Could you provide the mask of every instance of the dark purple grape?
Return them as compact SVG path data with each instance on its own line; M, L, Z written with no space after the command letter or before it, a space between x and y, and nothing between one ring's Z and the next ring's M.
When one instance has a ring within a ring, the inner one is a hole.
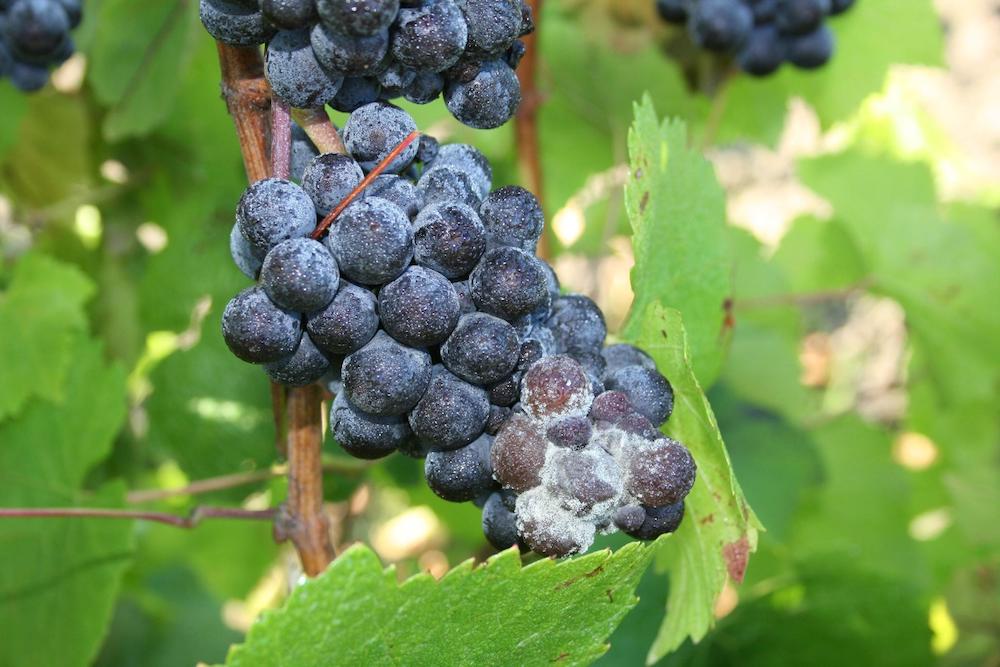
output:
M608 373L623 367L637 365L656 370L656 366L655 362L647 353L632 345L625 343L618 343L604 347L601 353L606 363L605 372Z
M688 450L681 443L668 438L662 437L656 441L644 443L642 447L629 452L625 465L625 482L627 491L647 506L659 506L675 504L683 500L694 484L696 475L696 465Z
M267 21L274 25L286 30L294 30L306 28L317 19L317 15L314 0L260 0L260 9Z
M442 366L435 366L427 389L409 415L409 425L418 438L432 450L453 450L468 444L483 433L489 414L489 404L485 390L465 382L448 371Z
M546 305L549 299L545 271L540 260L525 251L509 247L498 247L486 252L470 275L470 284L474 301L479 309L512 322Z
M310 195L319 216L326 216L344 200L360 183L365 176L360 165L350 156L332 153L325 153L315 157L306 168L302 178L302 188Z
M513 414L499 431L494 442L491 457L492 466L496 479L505 487L521 493L541 484L540 471L545 462L545 457L548 444L544 433L532 419L522 414Z
M295 352L290 357L263 365L267 374L274 381L287 386L306 386L321 379L330 369L330 362L316 347L308 336L302 336Z
M399 447L405 446L411 439L411 431L405 419L400 417L390 417L373 415L365 413L350 403L344 393L339 393L333 403L330 412L330 431L337 443L349 454L355 457L365 459L378 459L389 455Z
M637 527L633 527L635 520L633 509L629 507L628 528L620 526L624 533L641 540L651 540L661 535L674 532L679 528L684 516L684 503L681 501L675 504L659 507L651 507L643 508L642 521Z
M484 386L491 385L509 376L515 369L520 349L517 333L511 325L503 320L485 313L478 312L462 316L453 332L441 348L442 361L453 373L470 382Z
M310 35L311 44L318 62L327 70L346 77L370 76L376 73L388 50L389 38L387 30L383 30L369 36L354 36L331 29L322 23L313 25Z
M343 367L344 392L353 405L368 413L385 416L402 415L414 407L423 395L431 378L431 356L425 352L400 344L383 331L379 331L371 341L345 359Z
M468 144L445 144L440 147L436 156L426 167L431 168L442 166L453 166L468 174L472 180L475 192L480 199L485 198L490 191L492 180L492 169L488 159L476 148Z
M315 0L315 5L321 18L331 29L344 31L353 35L366 36L375 34L389 27L395 18L400 6L399 0Z
M433 492L445 500L453 502L461 502L472 501L496 488L490 463L490 451L493 438L485 433L469 444L454 450L446 451L432 451L426 456L424 469L426 482Z
M414 259L416 263L439 272L452 280L465 277L476 266L486 247L486 234L479 217L473 209L459 202L438 202L424 207L414 220Z
M298 346L302 333L300 315L282 310L272 303L260 287L255 286L243 290L227 304L222 316L222 331L225 342L236 357L251 363L265 363L278 361L293 354Z
M551 423L546 431L547 438L555 445L576 450L581 450L586 447L590 440L592 433L591 421L585 417L577 415L562 418Z
M460 4L468 29L468 37L467 48L478 54L487 55L497 55L507 50L521 34L522 24L521 0L464 0Z
M626 394L635 411L643 415L655 425L663 424L669 417L673 408L673 390L668 380L654 369L641 366L627 366L608 373L604 378L607 389L620 391Z
M309 195L298 185L290 181L274 178L269 178L254 182L245 190L239 201L236 218L241 232L256 252L263 256L281 241L308 236L315 228L317 223L315 208Z
M366 172L371 170L392 152L408 135L417 130L416 124L410 115L396 106L383 102L376 102L357 108L350 116L343 130L344 142L348 150ZM404 170L415 157L418 145L414 141L386 167L385 171L389 173L398 173Z
M256 5L248 6L229 0L199 0L199 12L202 23L210 35L216 40L232 46L257 46L268 41L276 33L276 28L264 18L263 13L259 11Z
M515 247L533 253L544 227L544 215L537 199L532 193L519 186L506 186L493 191L484 201L480 209L480 215L491 244Z
M557 346L557 352L573 355L584 355L591 353L599 355L607 333L606 323L599 307L586 295L573 294L559 297L553 301L551 314L546 323L553 333Z
M503 550L516 545L518 539L516 523L516 516L512 510L505 505L503 494L509 494L509 492L502 491L491 494L485 502L482 512L482 526L485 537L496 549Z
M432 270L419 266L410 266L397 278L379 291L379 313L383 328L394 338L404 344L416 347L427 347L442 343L451 334L459 320L460 303L456 292L446 277Z
M513 70L502 60L494 60L482 63L477 74L466 80L452 79L447 82L445 90L446 106L455 118L464 124L477 129L491 129L499 127L512 118L521 101L520 84Z
M746 5L730 0L701 0L695 7L688 25L694 42L706 49L718 52L729 52L738 49L750 34L753 24L753 14Z
M231 230L230 237L230 251L232 259L241 272L252 280L256 280L262 266L263 260L255 251L240 231L238 224L234 224Z
M51 0L13 0L3 17L3 36L10 50L21 59L31 60L49 57L56 52L67 38L70 27L68 16L60 4Z
M441 74L433 72L418 72L416 76L403 92L406 99L415 104L427 104L433 102L442 94L445 84L444 78Z
M389 201L375 197L368 197L355 201L347 207L331 228L325 242L336 259L343 276L352 281L369 285L383 284L397 278L410 263L413 255L413 234L410 222L404 211Z
M834 35L827 25L822 25L814 31L806 34L789 36L785 39L786 55L789 62L802 69L816 69L826 64L832 56L834 48Z
M426 0L417 6L401 8L393 25L392 52L397 60L419 71L440 72L455 64L465 48L468 34L466 23L457 5L451 0Z
M330 106L338 111L350 113L361 107L379 100L381 93L381 87L374 78L361 76L345 78L338 93L330 102Z
M284 241L271 249L265 257L260 274L260 284L267 295L278 307L295 312L311 312L325 307L334 297L339 287L339 273L335 259L322 243L308 238L298 238Z
M417 186L425 205L442 202L449 203L455 202L464 204L474 209L479 209L480 201L471 176L466 172L456 167L448 166L436 166L425 170L418 181Z
M406 179L394 174L380 174L368 186L364 192L366 196L379 197L391 202L400 208L412 219L419 213L423 205L418 191L413 183Z
M306 328L308 334L316 345L328 355L346 355L359 349L373 338L378 329L379 323L376 298L372 292L356 285L341 280L341 287L332 301L323 309L307 315Z

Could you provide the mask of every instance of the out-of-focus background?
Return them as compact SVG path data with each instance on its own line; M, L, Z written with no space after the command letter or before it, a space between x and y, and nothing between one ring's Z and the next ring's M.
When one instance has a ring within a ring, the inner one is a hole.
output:
M866 0L833 22L839 49L828 67L813 73L784 72L770 79L728 78L718 62L677 63L666 55L677 36L657 18L650 0L547 0L539 26L539 144L549 252L564 287L596 298L615 334L630 310L632 250L624 200L633 105L648 91L658 114L684 120L693 146L705 149L728 196L724 262L732 281L728 308L717 314L725 353L716 366L696 364L747 498L766 528L742 584L727 585L714 610L719 625L703 639L661 659L663 664L1000 665L1000 441L997 420L1000 156L1000 5L992 0ZM80 52L58 70L47 90L28 98L0 84L0 506L117 505L183 512L200 503L268 507L283 500L265 376L230 356L217 330L222 305L247 282L228 259L228 234L245 178L232 126L219 95L215 45L199 26L195 2L92 0L77 38ZM180 665L220 661L263 611L281 604L298 575L294 551L274 545L269 524L217 522L189 532L155 524L56 521L24 533L0 523L0 664ZM476 507L443 503L426 488L419 463L397 456L370 466L329 447L326 494L339 548L364 540L403 578L421 570L439 576L467 558L490 556ZM670 585L669 573L655 564L639 584L640 602L613 635L603 665L641 665L655 645ZM407 107L423 129L445 141L472 141L494 161L495 185L525 181L512 126L484 133L460 126L439 103ZM253 482L195 496L168 493L194 481L236 475ZM51 627L72 629L51 642Z

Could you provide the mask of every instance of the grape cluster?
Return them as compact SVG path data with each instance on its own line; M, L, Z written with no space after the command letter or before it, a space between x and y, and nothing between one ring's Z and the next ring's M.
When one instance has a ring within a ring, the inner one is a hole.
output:
M461 122L475 128L497 128L512 117L522 98L515 70L525 50L520 38L534 30L530 8L521 0L200 0L200 18L208 31L216 40L241 47L267 43L266 74L274 93L296 108L329 106L348 113L368 103L404 97L415 104L427 104L443 94L448 110Z
M34 92L44 87L48 80L50 67L65 62L74 52L74 43L69 31L79 26L82 16L81 0L0 0L0 78L7 76L13 85L24 92Z
M423 461L428 486L446 501L481 503L485 535L499 548L520 544L549 556L572 554L589 547L595 533L620 529L644 540L675 529L683 514L683 499L694 479L694 464L686 449L657 431L672 411L673 390L648 356L628 344L605 347L606 325L600 309L586 296L561 293L554 271L534 254L545 220L536 197L519 186L492 187L492 166L472 145L439 143L425 135L391 159L391 154L416 128L411 116L387 102L374 102L354 110L342 131L348 154L316 154L306 138L296 137L302 182L270 178L253 183L240 198L230 243L233 260L257 284L235 296L221 317L224 339L236 357L261 366L272 380L292 387L323 381L336 396L330 411L330 431L340 447L353 456L374 460L398 451ZM340 205L378 165L386 168L344 208L320 240L311 238L319 220Z
M659 15L667 22L687 26L691 38L700 47L710 51L733 55L741 70L755 76L766 76L776 72L785 61L801 69L816 69L827 63L833 54L835 42L833 33L824 21L827 17L842 13L854 5L854 0L656 0Z

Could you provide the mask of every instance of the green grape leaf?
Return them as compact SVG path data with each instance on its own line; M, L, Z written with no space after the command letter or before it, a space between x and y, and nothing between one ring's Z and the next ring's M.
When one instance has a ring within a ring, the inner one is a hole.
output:
M438 582L427 574L417 575L398 585L393 567L384 571L375 553L360 544L347 549L322 575L297 587L283 607L262 617L250 630L244 644L231 649L226 665L307 667L326 664L420 665L538 664L587 665L607 650L606 640L637 600L633 593L654 552L653 544L631 543L613 553L605 550L561 561L544 559L523 567L516 549L504 551L475 568L471 559L453 569Z
M813 71L798 70L787 65L775 75L763 80L741 75L731 82L724 101L726 111L719 129L719 139L736 140L752 137L768 143L776 142L782 129L788 102L794 97L801 97L815 109L823 125L828 126L851 115L867 96L880 90L892 64L912 64L938 66L942 64L943 40L939 19L931 0L866 0L856 3L849 12L828 21L836 36L836 50L828 65ZM891 38L887 38L886 27L896 27Z
M748 504L736 479L712 410L692 369L680 313L653 301L644 312L633 315L625 334L628 341L647 351L656 361L658 368L671 381L675 398L674 411L664 431L687 446L699 467L696 482L686 501L686 515L674 538L663 543L658 562L670 570L671 584L666 617L647 658L653 662L675 649L689 636L695 641L702 638L714 623L713 608L728 576L738 582L742 580L751 554L756 548L758 531L762 526Z
M907 324L918 343L934 351L930 368L945 389L944 400L956 403L966 398L992 396L995 390L996 360L1000 355L1000 316L995 286L1000 283L1000 267L995 260L1000 250L1000 236L994 224L987 226L962 216L948 218L936 202L933 178L927 166L914 163L905 164L852 151L801 162L800 171L804 182L832 203L837 219L848 232L868 268L873 290L898 301L906 311Z
M95 656L110 618L121 577L132 558L132 525L130 521L71 519L4 519L0 524L0 541L5 555L0 573L0 623L4 637L0 644L0 665L89 665ZM35 398L18 417L0 424L0 506L17 507L113 506L122 504L125 485L110 482L94 494L79 489L89 468L106 457L125 416L125 378L122 369L104 364L100 345L78 338L66 349L73 362L66 377L63 402L56 404Z
M197 15L198 3L187 0L156 0L138 3L127 0L105 0L97 5L98 21L102 29L95 32L88 55L90 59L89 78L98 100L110 108L103 124L104 136L111 141L146 134L165 120L171 113L179 85L190 62L193 41L200 33Z
M643 317L649 304L657 302L681 312L690 338L691 363L701 384L709 387L719 373L728 336L725 324L726 302L731 293L731 267L729 247L726 237L725 196L711 165L699 152L689 147L685 123L677 120L659 121L651 99L647 96L634 109L635 119L628 135L631 175L625 190L626 207L633 230L634 267L631 276L634 294L633 312Z
M866 279L866 268L863 258L847 230L835 221L822 221L809 216L797 220L782 238L779 246L772 259L775 265L781 269L788 283L788 292L792 295L852 288Z
M65 380L73 360L73 340L86 326L84 304L93 294L93 286L89 279L73 267L42 255L33 253L24 256L16 263L6 290L0 293L0 382L0 420L21 410L31 397L42 397L55 401L63 398Z
M14 144L17 138L21 121L27 108L27 96L15 88L8 81L0 80L0 107L5 111L0 117L0 158L9 147Z

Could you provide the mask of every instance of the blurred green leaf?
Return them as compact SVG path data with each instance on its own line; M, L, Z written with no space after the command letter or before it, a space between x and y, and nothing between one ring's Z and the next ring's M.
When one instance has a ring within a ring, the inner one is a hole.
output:
M1000 298L995 286L1000 284L1000 267L995 260L1000 254L1000 231L971 222L945 219L935 199L935 189L931 174L924 165L900 163L848 152L807 161L799 165L803 181L833 204L837 219L845 226L864 258L874 284L873 289L898 301L906 311L907 322L916 339L934 353L928 360L939 384L947 388L944 400L957 401L959 397L992 396L997 375L995 361L1000 355Z
M99 101L110 108L104 122L104 134L110 142L147 133L165 120L171 112L179 83L190 60L193 39L199 27L197 16L197 3L190 0L155 0L139 3L128 0L103 0L97 7L100 29L95 32L89 48L90 66L89 78Z
M87 327L83 304L93 295L93 284L75 268L40 254L27 254L16 263L6 290L0 293L0 383L0 420L21 410L31 397L42 397L55 401L64 399L67 374L74 362L75 341L79 333Z
M688 446L698 466L697 480L685 503L686 515L674 538L664 543L657 562L669 570L672 579L666 618L649 653L649 661L653 662L676 648L689 636L696 641L702 638L714 623L714 605L728 576L737 581L742 581L751 553L756 549L758 531L762 526L748 504L736 479L712 410L692 369L680 313L653 301L629 323L626 338L652 355L660 371L669 378L674 390L675 408L664 431Z
M740 76L732 81L725 100L726 110L719 131L719 139L726 141L754 138L768 144L776 143L783 125L788 102L794 97L801 97L815 109L823 125L828 126L851 115L867 96L881 90L890 67L895 64L941 65L943 49L941 26L931 0L865 0L856 3L849 12L828 22L836 35L836 51L829 63L819 70L805 71L786 66L775 75L764 79ZM900 27L889 38L885 30L892 26Z
M0 644L0 665L87 665L92 661L110 619L121 576L132 558L132 523L128 521L69 519L4 519L0 526L0 542L4 555L0 576L0 623L4 637ZM78 337L66 350L73 361L65 382L64 399L59 405L35 398L18 418L0 424L0 506L15 507L115 506L121 503L125 488L119 482L106 485L92 495L79 489L87 471L108 455L114 438L125 418L125 387L123 370L103 364L101 346Z
M805 217L797 220L783 237L771 261L780 268L785 278L789 292L796 295L826 292L854 287L866 278L866 266L852 238L844 227L835 221L822 221L812 217Z
M16 140L20 124L27 107L27 97L6 81L0 80L0 106L4 111L0 116L0 155L1 157Z
M666 661L666 665L709 667L777 667L787 665L806 665L818 667L840 667L844 665L876 665L890 667L915 667L934 664L930 649L931 634L927 624L927 611L919 594L903 580L866 570L854 563L840 559L813 559L802 564L794 581L775 582L766 594L739 604L704 642L695 646L689 645Z
M0 167L0 186L21 207L35 209L32 213L38 216L38 223L48 223L52 217L71 218L76 206L58 207L69 198L81 199L90 183L94 169L90 112L83 98L58 94L54 90L46 89L13 106L15 110L25 104L25 113L17 129L17 139L3 157Z
M515 549L502 552L476 568L470 559L436 581L428 574L416 575L400 585L392 568L384 571L376 555L367 547L355 545L339 556L325 573L295 589L283 608L265 615L250 629L245 644L232 648L227 665L293 665L300 667L331 664L496 664L500 662L530 665L554 662L569 665L587 665L607 649L605 641L635 602L634 590L653 555L654 546L634 542L615 552L603 551L557 562L548 558L523 567Z
M629 134L631 177L626 186L626 206L633 231L634 266L631 276L635 297L631 312L645 318L649 304L656 302L681 311L690 340L690 360L702 386L710 386L718 374L728 336L725 326L726 300L731 294L731 263L725 228L725 196L711 165L700 153L689 148L685 123L677 120L659 121L650 98L646 96L635 108L635 120Z

